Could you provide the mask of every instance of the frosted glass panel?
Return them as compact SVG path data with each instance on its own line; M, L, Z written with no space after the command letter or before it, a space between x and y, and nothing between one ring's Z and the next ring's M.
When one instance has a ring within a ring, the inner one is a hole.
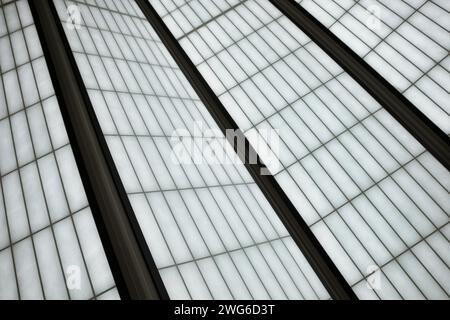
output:
M204 106L151 27L134 1L96 1L76 2L76 7L81 14L80 24L73 29L67 22L67 5L74 4L70 1L54 0L58 11L109 147L150 250L171 298L182 299L328 299L328 294L267 201L231 148ZM187 162L178 152L190 154Z
M0 220L0 299L94 299L115 289L114 281L94 222L64 126L27 1L2 1L0 9ZM112 294L108 298L119 298Z
M300 30L267 1L165 1L151 0L153 4L168 26L238 124L252 141L255 131L271 128L279 130L280 142L277 150L281 166L272 172L346 279L360 297L369 299L406 298L449 298L450 268L444 251L450 251L449 236L442 231L449 226L450 201L448 196L450 175L431 155L362 88ZM325 6L334 7L331 1L319 1ZM436 261L435 269L429 261ZM414 272L423 275L420 280Z
M401 92L429 118L447 134L450 134L450 59L449 55L450 45L450 9L449 2L444 0L435 0L431 1L421 0L417 1L405 0L393 1L383 0L345 1L335 0L331 1L321 0L295 0L336 35Z

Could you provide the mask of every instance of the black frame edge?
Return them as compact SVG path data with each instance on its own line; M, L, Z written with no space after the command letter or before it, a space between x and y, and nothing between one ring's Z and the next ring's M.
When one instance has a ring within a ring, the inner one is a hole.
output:
M332 298L342 300L359 300L352 289L334 264L308 226L273 176L260 174L265 167L260 160L255 164L249 164L248 158L256 153L235 122L195 66L148 0L135 0L139 7L194 89L220 128L224 132L228 129L237 130L239 138L245 140L245 150L238 150L237 145L230 141L233 147L244 163L247 169L277 214L329 293Z
M88 94L52 0L28 0L54 88L69 139L91 209L117 288L122 299L145 300L168 300L169 297L158 270L149 250L122 183L97 119Z

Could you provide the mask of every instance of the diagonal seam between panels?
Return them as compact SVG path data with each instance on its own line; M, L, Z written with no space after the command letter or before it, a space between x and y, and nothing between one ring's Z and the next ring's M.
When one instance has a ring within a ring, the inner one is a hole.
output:
M261 172L266 168L249 142L213 91L163 21L159 15L147 0L135 0L149 22L186 77L205 106L220 128L225 134L227 130L235 130L237 139L245 143L234 143L234 138L226 135L233 148L245 165L248 171L269 202L304 255L320 279L332 298L346 300L358 300L351 288L318 241L310 229L275 179L273 175L265 175ZM258 158L257 165L248 160Z
M207 25L214 20L219 18L220 17L225 15L229 12L233 10L237 7L243 4L243 3L248 0L241 0L220 13L221 14L203 22L202 23L183 35L183 36L177 39L179 41L190 36L190 35L194 33L203 27Z
M169 299L167 292L143 236L112 158L96 117L86 89L53 4L51 0L29 0L30 6L54 87L74 154L100 236L120 294L122 299Z
M277 0L270 0L270 2L308 36L337 63L348 73L376 100L413 136L445 167L450 171L450 138L415 106L377 72L342 41L295 1Z

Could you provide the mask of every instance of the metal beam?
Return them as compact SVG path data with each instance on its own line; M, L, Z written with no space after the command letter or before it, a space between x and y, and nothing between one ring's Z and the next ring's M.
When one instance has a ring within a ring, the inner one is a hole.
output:
M45 57L70 141L94 218L118 289L122 299L168 299L168 295L149 251L134 214L96 117L87 92L52 0L29 0L30 7L32 12Z
M450 138L431 121L395 88L343 42L316 19L306 10L297 3L290 0L269 0L277 8L306 34L331 57L366 90L407 130L438 160L450 171Z
M218 98L165 24L159 15L147 0L136 0L143 13L186 77L224 134L228 128L236 131L238 139L245 143L235 143L235 141L229 141L245 165L247 169L289 232L293 239L304 255L330 294L333 299L358 299L353 291L329 257L287 196L272 175L265 175L261 172L266 172L264 164L259 160L256 165L248 161L257 154L244 135Z

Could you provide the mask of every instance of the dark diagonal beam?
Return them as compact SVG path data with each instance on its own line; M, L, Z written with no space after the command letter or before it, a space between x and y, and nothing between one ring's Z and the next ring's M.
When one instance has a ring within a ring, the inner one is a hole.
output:
M272 175L264 175L265 167L261 162L250 161L257 154L244 135L218 98L165 24L159 15L147 0L136 0L143 13L186 77L224 134L229 129L235 130L237 138L242 143L235 143L233 136L229 140L235 150L244 163L249 172L265 196L316 273L332 297L336 299L357 299L353 291L329 257L310 229Z
M450 171L450 138L419 110L385 79L335 35L308 12L296 2L289 0L269 0L276 7L306 34L330 56L370 94L411 134L438 160Z
M168 299L168 295L143 237L114 163L101 130L82 79L55 8L51 0L29 0L30 7L32 12L45 57L70 141L93 214L119 293L123 299Z

